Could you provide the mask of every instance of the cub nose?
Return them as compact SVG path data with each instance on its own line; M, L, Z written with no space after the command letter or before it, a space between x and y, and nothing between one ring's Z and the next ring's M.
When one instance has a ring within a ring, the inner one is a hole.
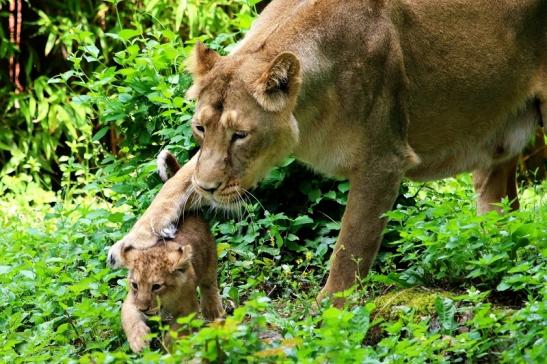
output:
M140 305L142 306L138 307L139 311L144 312L150 311L149 310L150 308L150 304L146 305Z
M203 190L207 192L212 194L219 188L221 184L220 182L214 183L207 183L203 182L199 181L201 182L197 182L198 187Z

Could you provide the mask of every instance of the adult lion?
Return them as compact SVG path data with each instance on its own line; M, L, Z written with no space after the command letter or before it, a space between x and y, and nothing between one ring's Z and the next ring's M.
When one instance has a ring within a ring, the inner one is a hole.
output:
M547 1L543 0L346 0L274 0L264 11L240 45L228 56L222 57L198 44L191 58L190 70L194 77L194 84L187 94L198 99L192 127L201 149L163 188L146 212L123 241L138 249L149 247L175 232L174 224L183 210L190 208L197 199L228 209L243 191L252 187L275 165L291 154L321 173L349 178L351 187L339 237L333 255L331 271L322 293L330 293L346 289L354 283L356 275L367 273L378 250L385 221L381 216L393 206L403 176L422 181L441 178L473 170L480 213L492 209L492 204L514 190L513 159L524 146L538 121L547 117ZM109 261L116 265L120 242L111 249Z

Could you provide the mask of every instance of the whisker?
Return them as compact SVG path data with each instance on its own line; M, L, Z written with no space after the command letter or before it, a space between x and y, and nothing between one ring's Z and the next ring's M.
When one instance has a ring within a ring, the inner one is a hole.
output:
M241 211L244 204L242 203L244 202L242 197L238 190L236 188L236 192L238 196L238 197L236 201L237 205L237 212L239 221L241 221L243 218L242 213Z
M186 210L186 206L190 198L195 191L195 187L191 183L189 187L183 196L181 206L180 204L177 221L176 223L178 227L181 217L183 222Z
M184 221L184 218L186 205L190 196L191 196L192 190L192 186L190 186L183 196L183 200L181 204L179 214L178 213L177 226L180 222L181 216L183 221Z
M255 214L254 213L254 208L252 212L250 208L254 206L253 205L250 200L250 197L247 195L251 194L246 190L243 190L245 198L249 199L249 200L246 204L246 208L247 214L251 223L251 227L253 231L253 233L256 233L257 230L255 229L256 225L254 218Z
M246 193L244 194L251 196L258 204L262 209L263 211L267 211L266 210L257 197L248 190L244 189L242 190Z

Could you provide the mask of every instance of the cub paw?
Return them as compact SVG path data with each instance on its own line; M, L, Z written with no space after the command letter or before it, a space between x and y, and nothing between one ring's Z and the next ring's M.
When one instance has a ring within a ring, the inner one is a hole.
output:
M134 326L132 331L127 337L129 345L132 351L136 353L141 351L149 345L149 339L146 337L150 334L150 330L147 325L143 323L139 323Z
M216 319L221 318L225 316L225 311L220 301L220 299L215 299L210 302L204 302L201 306L201 312L203 316L206 320L213 321Z
M116 269L121 267L122 265L121 252L123 245L123 240L120 240L110 247L108 251L107 260L107 265L111 268Z

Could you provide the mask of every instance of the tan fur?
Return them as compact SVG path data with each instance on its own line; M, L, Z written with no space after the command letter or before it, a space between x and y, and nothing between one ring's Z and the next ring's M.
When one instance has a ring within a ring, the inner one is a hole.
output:
M217 286L216 266L217 264L216 247L207 225L202 219L195 216L188 216L173 240L157 244L153 247L143 250L122 246L120 264L129 269L128 280L128 295L122 306L121 320L131 349L136 352L141 351L148 343L146 336L150 331L146 323L146 315L160 315L163 320L170 324L173 330L177 329L176 319L194 312L198 312L199 308L196 297L196 288L200 287L201 305L201 313L206 319L213 320L220 317L224 314Z
M193 55L190 70L194 77L194 85L188 95L198 99L193 129L202 149L160 192L156 199L125 240L141 249L155 244L155 234L177 219L186 201L182 197L193 185L198 196L216 205L229 206L244 190L252 187L277 163L290 154L324 174L349 178L351 188L339 238L334 251L331 270L324 292L332 293L352 286L356 276L367 274L378 249L385 220L380 216L393 206L402 177L424 180L447 177L464 171L475 171L480 211L488 210L508 189L497 186L510 180L506 173L498 171L523 148L541 113L546 121L547 103L547 0L359 0L337 1L274 0L264 11L245 38L229 56L221 57L199 45ZM237 116L236 129L219 122L227 112ZM119 249L115 244L110 255L115 263ZM233 138L238 131L244 132L245 138Z

